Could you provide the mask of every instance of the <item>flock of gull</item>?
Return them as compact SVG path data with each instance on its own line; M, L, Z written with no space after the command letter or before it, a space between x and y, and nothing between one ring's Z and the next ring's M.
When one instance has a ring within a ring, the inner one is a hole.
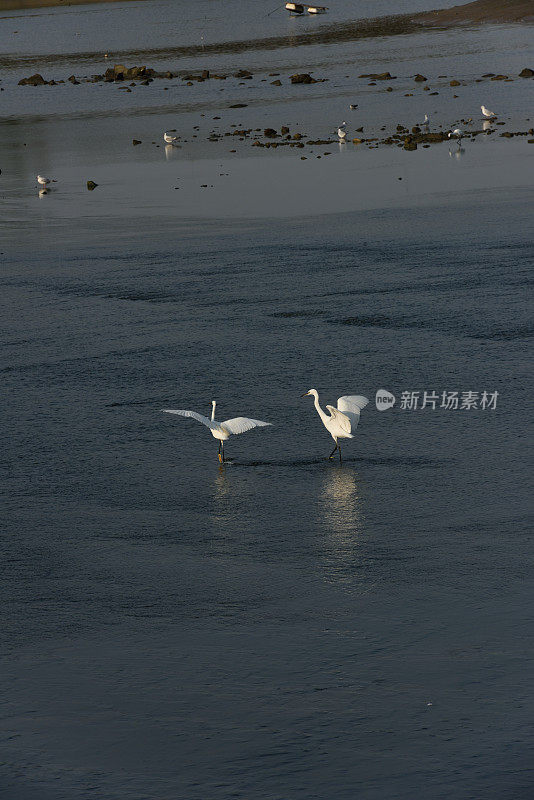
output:
M52 179L39 174L36 178L37 182L40 187L40 193L45 193L47 192ZM163 137L166 145L175 146L179 146L179 137L169 132L164 132ZM337 134L340 142L345 142L347 135L347 122L343 121L339 126L337 130ZM495 119L498 115L481 104L481 111L483 116L487 121ZM453 136L458 140L459 148L464 133L460 128L456 128L448 133L449 139ZM428 131L430 125L430 121L426 113L424 119L420 126ZM357 109L357 104L350 104L350 109L353 110Z
M351 439L360 419L360 413L367 405L369 401L366 397L359 395L349 395L338 397L337 406L326 404L329 415L320 407L317 389L311 389L301 397L310 396L314 397L314 405L324 425L334 440L335 446L328 458L332 459L337 449L340 463L342 462L340 439ZM211 416L207 417L194 411L179 409L163 409L164 413L173 414L194 419L209 428L213 437L219 441L218 458L221 463L225 463L224 448L224 442L229 439L231 435L238 435L258 427L270 426L272 423L245 417L236 417L220 422L215 419L216 400L211 403Z
M344 121L338 126L337 133L340 142L345 142L347 135L346 127L348 122ZM483 105L480 106L484 119L489 120L497 119L497 114L487 108ZM454 135L460 142L464 134L464 133L460 128L456 128L449 132L448 136L450 139ZM427 131L429 130L430 122L428 115L425 112L424 121L419 125ZM349 109L354 110L358 108L358 104L350 104Z

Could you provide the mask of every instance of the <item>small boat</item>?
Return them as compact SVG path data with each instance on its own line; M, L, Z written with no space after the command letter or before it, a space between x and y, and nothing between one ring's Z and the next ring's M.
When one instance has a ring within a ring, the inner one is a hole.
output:
M295 14L299 14L299 15L304 13L304 5L296 3L291 2L287 2L285 5L286 10L290 11L290 12Z
M321 14L326 12L327 11L327 7L321 6L308 6L307 9L309 14Z

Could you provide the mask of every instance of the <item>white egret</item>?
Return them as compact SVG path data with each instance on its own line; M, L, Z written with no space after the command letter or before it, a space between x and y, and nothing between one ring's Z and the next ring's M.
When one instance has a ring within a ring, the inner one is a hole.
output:
M488 109L483 105L481 105L481 110L484 117L489 118L493 118L497 116L496 114Z
M177 143L179 138L178 136L174 136L171 134L167 132L166 131L163 135L164 141L168 144L173 144Z
M343 141L346 139L347 133L345 129L345 127L347 124L344 120L338 128L337 133L337 134L340 140Z
M39 183L42 187L46 188L51 181L51 179L43 176L39 174L36 179L37 179L38 185Z
M268 426L273 423L266 422L244 417L238 417L219 422L215 420L215 415L216 401L212 400L212 404L211 419L193 411L187 410L180 410L162 409L164 413L174 414L195 419L210 429L213 437L219 440L219 444L218 457L220 462L224 463L224 442L232 435L237 435L258 427Z
M447 134L449 139L453 136L455 136L458 140L460 144L462 138L464 134L462 130L460 128L456 128Z
M340 464L342 460L340 444L337 439L346 438L353 438L353 434L359 422L360 416L360 411L367 406L369 400L363 396L358 395L346 396L340 397L337 402L337 408L331 405L325 405L330 412L330 416L324 412L319 403L318 393L316 389L311 389L302 395L302 397L310 395L314 397L314 405L324 425L331 435L335 442L335 446L329 457L331 460L337 448L339 454Z

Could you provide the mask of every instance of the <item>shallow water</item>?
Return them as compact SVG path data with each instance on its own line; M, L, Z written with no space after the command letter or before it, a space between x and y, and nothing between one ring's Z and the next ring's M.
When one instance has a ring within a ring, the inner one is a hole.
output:
M319 147L304 163L295 151L255 151L192 140L192 130L212 101L194 86L198 107L173 111L188 143L169 153L153 144L172 119L167 106L124 115L110 99L94 110L81 91L71 106L58 95L48 110L28 108L10 83L8 119L2 122L2 316L0 346L4 398L1 437L5 532L2 536L3 655L1 800L224 800L394 800L518 800L532 795L532 655L528 643L532 614L529 474L531 309L527 300L533 260L530 165L534 148L523 139L488 138L414 151ZM333 445L304 391L317 386L323 405L346 393L362 393L371 399L353 441L343 444L343 466L325 459ZM276 103L261 98L234 123L289 122L319 136L349 89L341 87L337 100ZM275 424L229 440L226 467L217 463L215 440L197 422L161 414L161 408L191 408L207 414L214 398L222 419L243 413ZM499 392L496 410L401 409L403 391ZM509 125L524 125L529 82L492 86ZM522 28L489 30L484 58L512 59L513 43L525 40ZM444 89L435 100L436 124L447 124L475 104L477 86L469 85L458 111ZM423 94L406 113L400 90L391 100L388 124L424 111ZM49 194L39 198L32 177L45 168L58 180ZM395 409L378 413L373 399L378 388L394 392ZM484 41L482 32L462 32L450 40L458 49ZM369 94L369 127L380 125L383 98ZM88 177L100 183L93 193L84 188ZM145 14L149 3L128 7ZM138 131L144 145L130 146Z

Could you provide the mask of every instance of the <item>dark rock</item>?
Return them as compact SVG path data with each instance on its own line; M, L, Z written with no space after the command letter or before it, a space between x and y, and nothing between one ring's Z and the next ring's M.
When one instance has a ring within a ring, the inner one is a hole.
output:
M20 80L17 85L29 85L34 86L47 85L47 81L38 73Z
M519 77L525 78L534 77L534 70L533 70L529 68L525 68L519 73Z
M396 79L396 76L391 76L389 72L384 72L382 73L372 73L359 75L360 78L368 78L374 80L391 80Z
M406 137L405 141L404 142L404 149L410 151L418 150L417 149L417 142L413 141L410 137Z
M491 76L491 81L496 81L507 80L508 78L508 76L500 74L492 77Z
M251 79L253 76L251 72L241 69L243 70L240 70L236 73L234 75L235 78L246 79Z
M460 86L461 84L459 81L455 80L451 80L449 85L452 87Z
M98 185L98 184L91 180L87 181L87 189L90 191L94 190Z
M281 129L281 133L282 135L286 135L289 134L289 128L286 126L282 126Z
M242 108L247 107L247 104L242 103L238 103L236 104L230 105L229 108Z
M299 74L293 74L290 78L292 84L311 84L317 82L316 79L312 78L310 74L304 73Z
M77 85L80 83L76 78L74 75L71 75L67 80L73 84Z
M424 76L420 74L418 74L414 76L414 81L419 82L423 82L427 80L428 79Z
M264 136L269 138L273 138L278 136L278 134L276 130L271 128L267 128L265 129L264 130Z
M413 126L411 130L412 134L417 134L421 132L421 130L419 126Z
M141 144L142 143L141 140L133 139L132 142L133 146L136 146Z
M278 79L272 82L271 81L271 85L277 86L281 86L282 84L282 82Z
M205 80L210 78L210 74L209 70L203 70L201 74L201 77Z

